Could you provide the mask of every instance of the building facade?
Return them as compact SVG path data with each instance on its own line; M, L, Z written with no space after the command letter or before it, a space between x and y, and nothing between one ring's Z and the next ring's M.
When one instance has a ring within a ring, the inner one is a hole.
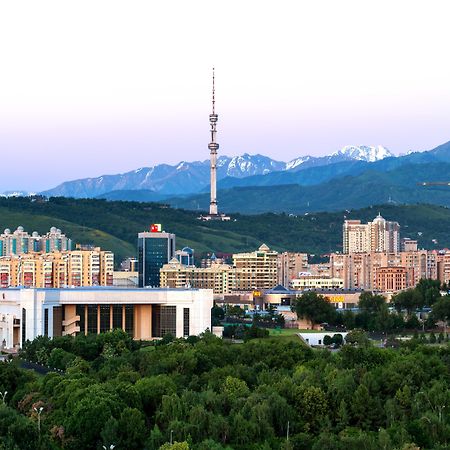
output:
M363 225L360 220L345 220L343 227L343 254L353 253L376 252L396 252L400 251L400 225L396 222L387 221L379 214L373 221Z
M233 265L236 269L236 289L240 291L265 290L271 289L277 285L278 275L278 253L270 249L267 245L262 244L257 251L248 253L239 253L233 255Z
M175 234L161 232L160 229L153 225L150 232L142 232L138 234L138 261L139 283L139 287L160 287L160 269L174 257L176 240Z
M94 248L90 250L79 250L41 254L23 254L19 256L0 257L0 288L15 287L55 288L89 286L111 286L113 282L114 262L114 254L108 251L104 251L99 248Z
M122 329L135 339L149 340L162 337L169 333L177 337L186 337L190 335L197 335L211 328L211 309L213 305L213 294L211 290L131 289L99 288L51 289L12 289L0 290L0 340L6 348L22 347L25 340L32 340L40 335L51 337L106 332L117 328Z
M37 253L43 253L67 251L72 250L72 241L63 234L59 228L51 227L50 231L44 235L40 235L35 230L31 235L20 225L13 233L10 229L6 229L0 236L0 256L10 256Z
M298 277L300 272L306 272L308 269L308 255L305 253L300 253L284 252L278 254L277 259L277 267L278 275L277 284L283 286L287 288L293 279Z
M206 268L198 268L192 265L183 265L178 259L174 258L160 269L160 286L170 288L183 288L190 287L198 289L209 289L213 290L214 294L226 294L230 293L236 289L236 280L237 272L235 268L226 264L213 264Z

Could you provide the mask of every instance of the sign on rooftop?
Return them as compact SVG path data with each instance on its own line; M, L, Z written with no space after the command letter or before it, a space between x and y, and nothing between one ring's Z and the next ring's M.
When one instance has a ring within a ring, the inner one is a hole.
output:
M162 225L160 224L152 224L150 227L150 232L154 233L161 232L162 228Z

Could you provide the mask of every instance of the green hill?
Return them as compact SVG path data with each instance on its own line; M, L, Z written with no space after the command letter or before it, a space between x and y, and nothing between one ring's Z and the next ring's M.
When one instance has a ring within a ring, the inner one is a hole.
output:
M218 194L221 210L227 212L239 210L246 214L259 214L267 211L300 214L307 212L330 211L336 211L359 208L390 202L397 204L414 204L418 203L450 206L450 188L446 186L422 186L423 181L449 181L450 164L438 163L428 164L410 164L385 172L372 170L368 170L356 176L348 175L313 185L289 184L284 184L269 186L250 186L236 187L220 190ZM198 208L205 209L209 204L209 194L204 193L181 198L172 198L165 201L176 207L181 205L185 208L194 210Z
M22 224L27 231L45 233L52 225L60 228L77 243L90 243L115 252L117 262L128 256L135 256L137 233L147 229L151 223L161 223L164 229L177 234L177 247L190 246L199 254L212 251L229 253L256 249L262 242L279 251L301 251L317 254L338 251L342 248L342 223L345 218L360 219L365 222L372 219L380 212L387 220L397 220L400 224L402 237L417 238L421 246L428 248L450 247L450 209L431 205L410 205L406 206L384 205L343 212L307 214L298 216L268 213L253 216L233 214L230 222L202 222L197 219L198 213L179 209L173 209L161 204L82 199L52 198L48 201L32 201L27 198L0 199L0 229L9 228L13 229Z

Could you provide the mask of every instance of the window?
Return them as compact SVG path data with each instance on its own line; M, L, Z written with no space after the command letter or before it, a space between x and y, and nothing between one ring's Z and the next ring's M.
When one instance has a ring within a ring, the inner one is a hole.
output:
M190 309L188 308L184 308L183 311L183 335L184 337L188 337L190 334Z
M152 337L162 337L169 333L176 337L176 306L169 306L153 305L152 310Z
M110 329L110 306L108 305L100 305L100 332L108 332Z
M22 308L22 319L21 323L22 327L22 347L26 340L26 309L24 308Z
M85 309L85 305L76 305L76 315L80 317L79 324L80 328L80 332L81 334L85 334Z
M96 305L88 305L87 308L88 310L87 315L88 313L87 322L87 332L90 333L97 333L97 326L98 306Z
M122 318L123 318L122 314L123 310L123 306L121 305L113 305L113 329L117 329L115 328L122 329L123 327L123 322Z
M165 334L171 334L176 337L176 306L161 306L161 337L164 337Z
M44 336L48 336L48 328L49 320L48 309L44 309Z
M125 305L125 331L132 337L133 337L134 325L134 306L132 305Z

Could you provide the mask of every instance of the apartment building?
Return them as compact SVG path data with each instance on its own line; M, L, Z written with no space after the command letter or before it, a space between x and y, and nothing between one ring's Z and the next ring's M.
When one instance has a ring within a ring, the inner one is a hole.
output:
M16 256L0 257L0 288L24 286L22 287L56 288L71 286L77 287L86 286L111 286L113 282L114 262L114 254L108 251L104 251L99 248L95 248L88 250L79 250L64 252L57 252L41 254L32 254Z
M363 225L360 220L345 220L343 226L343 254L353 253L376 252L398 252L400 249L400 225L396 222L387 221L379 214L373 221Z
M208 267L204 268L199 268L192 265L184 265L178 259L174 258L167 264L163 265L160 271L160 286L168 288L176 288L180 289L188 287L199 289L209 289L213 290L214 294L228 294L236 289L236 269L232 266L225 264L212 264Z
M51 227L48 233L41 235L35 231L30 235L22 226L18 226L14 232L7 228L0 236L0 256L7 256L28 254L35 253L47 253L57 251L70 251L72 248L72 241L59 229L55 227Z
M278 277L277 271L278 269L278 253L270 249L267 245L262 244L257 251L246 253L233 254L233 265L236 269L236 289L240 291L265 290L271 289L277 285Z
M308 255L305 253L300 253L284 252L278 254L277 259L277 271L278 273L277 284L283 286L287 288L292 280L298 277L300 272L306 272L308 269Z

